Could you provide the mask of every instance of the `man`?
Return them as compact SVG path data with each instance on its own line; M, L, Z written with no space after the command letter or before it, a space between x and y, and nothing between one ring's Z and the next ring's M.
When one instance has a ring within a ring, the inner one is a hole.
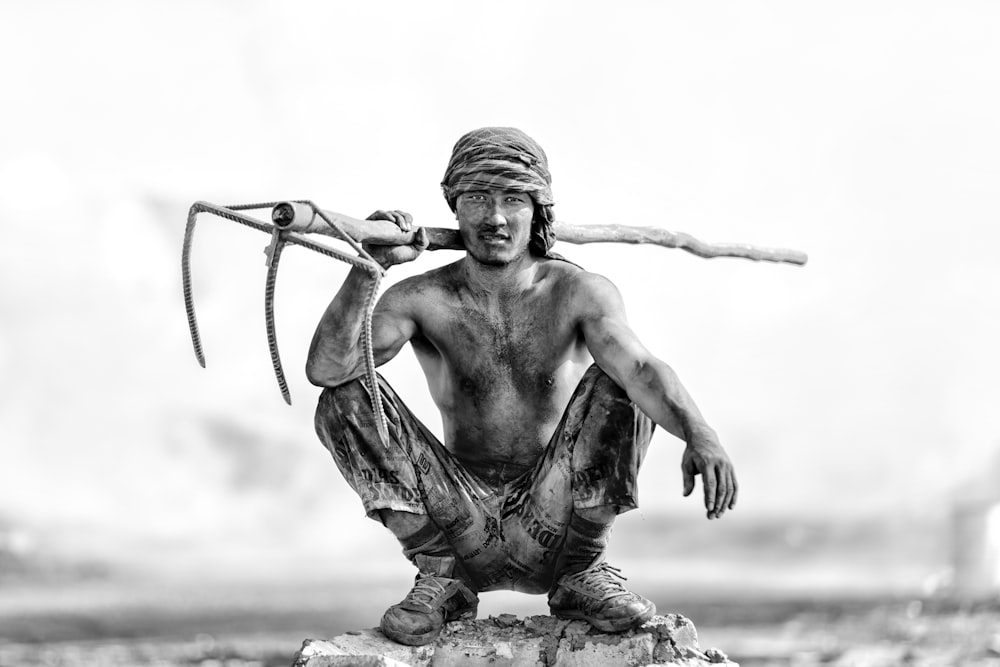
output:
M619 632L642 624L656 612L652 602L624 588L619 570L602 561L609 531L617 514L636 507L636 478L655 423L687 443L682 459L685 496L694 489L694 475L702 475L708 519L717 518L736 504L737 482L727 454L672 370L642 345L627 323L621 296L610 281L551 254L553 202L546 155L537 143L515 128L485 128L465 134L456 144L441 187L456 217L467 255L451 264L405 280L388 289L373 311L372 344L376 365L389 361L409 341L420 363L443 421L443 444L411 413L384 379L374 388L367 382L361 336L369 275L354 267L321 319L311 345L306 371L311 382L324 388L316 414L317 432L370 515L393 532L419 571L412 591L384 614L380 629L396 642L418 645L434 641L446 621L475 617L478 592L501 589L548 594L550 610L559 617L585 620L603 631ZM416 259L427 246L426 234L419 229L411 246L369 246L365 249L386 268ZM389 423L389 444L380 440L371 407L372 391L380 391ZM377 211L369 219L390 220L407 232L413 228L411 215L398 211Z

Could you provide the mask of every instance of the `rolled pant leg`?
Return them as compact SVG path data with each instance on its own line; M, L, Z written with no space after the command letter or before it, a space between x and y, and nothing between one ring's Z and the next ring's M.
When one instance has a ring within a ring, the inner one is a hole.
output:
M476 589L478 578L467 572L476 570L479 561L490 558L491 547L499 541L498 511L499 497L497 491L469 473L405 405L387 382L380 378L380 388L389 426L389 446L385 446L379 438L366 380L360 379L322 391L316 412L315 425L320 440L331 453L344 478L360 497L367 516L377 520L382 509L429 515L454 550L467 584Z
M634 404L623 389L595 365L588 370L577 392L579 400L571 402L561 435L572 450L572 476L573 504L576 509L615 506L619 514L638 507L637 479L639 471L653 433L654 425L651 419Z
M503 524L512 572L512 589L538 593L549 590L554 576L557 557L564 543L567 526L574 509L614 506L619 513L637 507L637 476L653 432L653 423L628 397L624 390L594 364L582 378L546 451L534 469L512 483L503 507Z
M409 410L392 400L383 400L389 427L389 446L382 445L378 436L375 415L371 407L368 388L363 380L358 379L340 386L324 389L319 400L315 417L316 432L322 443L330 452L346 481L360 497L366 513L370 518L378 519L378 510L387 509L422 514L426 513L418 479L409 455L409 442L417 438L425 439L422 424L411 422Z

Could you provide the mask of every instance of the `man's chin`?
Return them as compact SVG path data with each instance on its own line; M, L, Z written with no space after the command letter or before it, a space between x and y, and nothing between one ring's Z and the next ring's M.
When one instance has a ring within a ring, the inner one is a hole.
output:
M470 250L469 255L479 263L484 265L498 267L506 266L517 260L521 256L517 254L485 252L480 250Z
M503 258L487 257L488 258L476 257L474 258L481 264L489 266L500 267L505 266L511 263L511 260Z

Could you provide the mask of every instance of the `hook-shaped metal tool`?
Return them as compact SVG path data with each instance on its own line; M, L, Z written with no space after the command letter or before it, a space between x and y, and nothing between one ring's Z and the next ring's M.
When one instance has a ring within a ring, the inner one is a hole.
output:
M372 407L382 443L388 444L388 427L376 372L372 344L371 322L379 283L385 270L363 248L360 243L339 227L326 213L310 201L278 202L224 206L198 201L189 210L182 251L182 277L184 298L190 334L196 358L203 368L206 364L194 306L190 261L191 248L196 220L199 213L208 213L240 223L271 235L271 242L265 250L267 270L264 299L266 332L273 368L283 399L290 405L291 400L278 349L274 312L274 297L278 266L283 248L288 244L298 245L324 255L362 268L373 277L372 287L366 297L366 307L362 342L366 361L366 378L371 389ZM242 213L244 211L270 208L276 222L279 216L274 213L281 204L292 204L301 209L311 209L312 216L328 227L327 234L347 242L359 255L354 256L336 249L310 241L295 233L284 229L278 224L265 223Z
M274 309L274 299L275 285L280 257L284 244L284 233L279 227L273 227L271 241L265 250L267 271L264 298L266 333L272 365L282 396L287 404L291 406L291 399L279 354L275 324Z

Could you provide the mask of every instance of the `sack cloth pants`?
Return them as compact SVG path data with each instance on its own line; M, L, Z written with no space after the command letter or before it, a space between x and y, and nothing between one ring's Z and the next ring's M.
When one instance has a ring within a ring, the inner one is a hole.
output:
M475 591L510 589L530 593L547 592L553 582L556 563L574 509L614 506L620 513L637 507L637 476L652 434L654 423L629 399L625 392L595 364L586 371L568 404L558 427L538 459L517 467L503 466L476 474L464 465L419 421L382 377L378 382L389 426L389 447L380 442L371 405L368 383L364 377L321 392L315 419L317 433L350 486L360 496L366 515L377 520L382 509L429 515L453 551L457 564L456 575Z

